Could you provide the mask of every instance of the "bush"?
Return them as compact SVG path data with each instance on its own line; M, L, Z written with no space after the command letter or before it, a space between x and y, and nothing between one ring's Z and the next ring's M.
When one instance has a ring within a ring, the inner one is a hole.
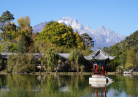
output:
M133 68L133 64L131 63L126 63L125 68L127 70L132 69Z
M13 55L9 56L8 60L7 71L8 72L13 72L22 73L26 72L27 73L34 72L35 70L35 64L31 63L33 62L33 56L31 55L21 54L17 54L19 55Z

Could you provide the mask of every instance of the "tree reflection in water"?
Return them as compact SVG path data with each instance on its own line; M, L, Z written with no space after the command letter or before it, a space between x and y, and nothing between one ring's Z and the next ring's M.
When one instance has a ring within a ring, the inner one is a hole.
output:
M121 97L124 92L126 96L137 96L138 94L138 86L137 82L138 80L138 76L133 77L115 76L111 76L115 81L111 84L105 88L106 87L98 88L94 87L94 88L90 85L89 84L89 77L91 76L85 75L35 75L17 74L9 74L5 75L0 75L0 93L1 97L91 97L95 95L95 97L97 92L99 94L97 95L110 96L112 93L112 96L117 96ZM106 89L106 93L105 91Z

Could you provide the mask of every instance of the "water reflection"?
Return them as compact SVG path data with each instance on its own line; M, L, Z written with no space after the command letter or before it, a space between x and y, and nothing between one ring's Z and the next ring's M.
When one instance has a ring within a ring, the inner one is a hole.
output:
M93 94L92 92L92 97L100 97L98 96L102 97L106 97L107 87L109 85L113 83L111 82L101 82L93 81L89 81L89 84L94 88L92 90Z
M112 83L113 82L95 82L97 81L94 82L90 81L89 84L93 87L97 87L101 88L102 87L106 87Z
M133 74L124 74L124 77L129 77L133 78Z
M5 75L0 75L0 97L43 97L92 97L98 95L110 97L116 96L121 97L122 95L135 97L138 96L138 86L137 82L138 80L138 76L129 77L127 76L110 76L115 80L112 84L108 83L93 83L89 85L89 75L30 75L9 74Z

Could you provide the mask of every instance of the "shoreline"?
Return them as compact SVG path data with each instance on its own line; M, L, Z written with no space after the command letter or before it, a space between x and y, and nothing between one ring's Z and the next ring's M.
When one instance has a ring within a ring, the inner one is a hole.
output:
M25 73L8 73L5 71L0 71L0 75L13 74L24 74L37 75L45 75L43 74L50 75L92 75L92 72L48 72L50 73L46 72L39 72ZM123 74L118 72L107 72L107 75L125 75ZM138 72L134 72L131 74L124 74L126 75L138 75Z

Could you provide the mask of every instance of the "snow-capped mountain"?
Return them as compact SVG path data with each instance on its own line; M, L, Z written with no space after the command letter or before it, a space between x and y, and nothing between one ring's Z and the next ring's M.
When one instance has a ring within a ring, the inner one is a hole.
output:
M75 19L73 19L69 17L64 17L62 18L57 20L57 22L62 23L63 23L69 26L70 25L73 29L75 31L77 30L80 35L84 33L90 34L88 35L91 36L94 41L94 46L95 48L99 47L103 48L104 47L108 47L125 39L125 36L119 34L115 32L110 29L106 29L104 26L100 26L99 28L95 30L91 29L91 27L89 26L85 26L77 20ZM47 22L42 22L44 23L41 23L33 27L33 31L35 32L39 32L42 31L43 28L46 23Z
M90 35L94 41L95 47L95 48L98 47L102 47L100 48L107 47L108 47L125 39L125 36L119 34L115 32L110 29L106 29L104 26L100 26L99 28L95 30L91 29L91 27L89 26L83 26L78 20L70 18L71 17L64 17L58 20L57 21L57 22L67 24L65 25L70 25L74 30L75 31L77 30L79 34L81 34L86 33Z

